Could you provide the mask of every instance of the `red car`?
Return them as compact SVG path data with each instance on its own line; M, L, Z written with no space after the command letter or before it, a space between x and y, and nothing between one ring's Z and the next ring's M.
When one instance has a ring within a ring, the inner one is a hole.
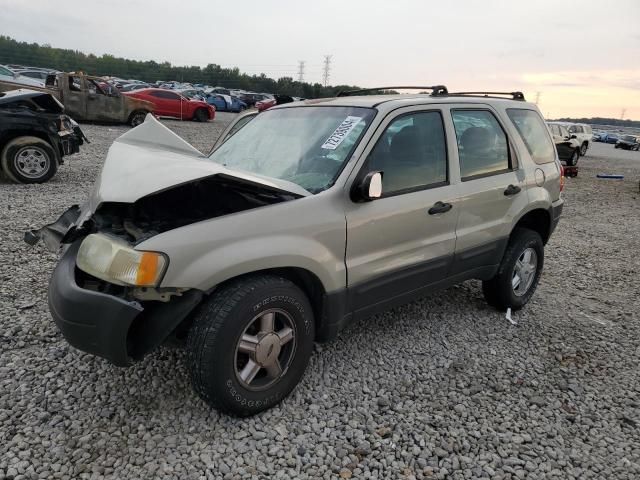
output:
M121 93L124 95L151 102L154 106L153 112L156 116L173 117L185 120L193 120L203 122L214 119L215 115L215 107L205 102L196 100L190 100L178 93L167 89L151 88L143 89Z

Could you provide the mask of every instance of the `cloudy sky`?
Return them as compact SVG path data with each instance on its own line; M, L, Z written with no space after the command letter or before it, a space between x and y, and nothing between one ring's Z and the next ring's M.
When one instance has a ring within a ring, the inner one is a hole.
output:
M282 0L233 2L213 0L107 0L0 0L0 32L16 39L99 54L106 53L142 60L152 59L176 64L237 66L244 72L297 77L298 61L305 60L305 81L321 81L323 55L332 54L330 83L355 84L363 86L445 84L451 89L523 90L528 98L534 101L539 91L539 105L546 116L607 116L640 119L640 0L546 0L526 1L474 0L424 1L416 0L318 1Z

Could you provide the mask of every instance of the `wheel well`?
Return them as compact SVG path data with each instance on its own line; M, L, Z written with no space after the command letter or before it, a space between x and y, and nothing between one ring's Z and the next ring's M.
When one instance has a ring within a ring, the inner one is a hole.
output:
M54 151L56 155L55 161L60 165L63 153L60 150L60 146L57 147L52 144L48 135L44 133L39 131L25 130L11 130L3 133L0 137L0 152L3 150L7 143L14 139L19 137L26 136L36 137L46 142Z
M309 271L298 267L285 267L281 268L276 268L260 270L241 275L227 280L214 288L214 293L220 286L243 277L266 274L276 275L284 278L290 281L300 288L306 295L311 305L315 319L316 333L321 331L322 322L324 321L324 310L323 303L325 292L322 283L316 275Z
M541 237L545 245L550 238L551 217L549 211L542 209L535 209L526 214L517 222L512 231L512 235L517 228L526 228L537 232Z

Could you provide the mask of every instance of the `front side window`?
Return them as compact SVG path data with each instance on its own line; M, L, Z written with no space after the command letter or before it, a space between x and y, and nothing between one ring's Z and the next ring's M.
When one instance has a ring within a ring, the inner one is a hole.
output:
M455 129L459 154L461 177L463 181L476 177L504 172L510 170L510 161L507 137L494 115L490 112L485 110L452 110L452 116Z
M367 108L347 107L328 107L314 106L268 110L258 115L230 137L210 155L210 159L229 168L263 176L270 177L294 183L312 193L317 193L326 189L332 185L357 143L375 115L375 110Z
M447 179L447 161L446 142L442 117L439 111L421 112L401 116L391 122L376 144L368 159L367 171L383 171L383 192L384 196L446 183Z
M522 109L507 109L508 116L514 124L533 160L537 164L543 164L555 161L555 148L544 126L544 122L538 113L532 110Z

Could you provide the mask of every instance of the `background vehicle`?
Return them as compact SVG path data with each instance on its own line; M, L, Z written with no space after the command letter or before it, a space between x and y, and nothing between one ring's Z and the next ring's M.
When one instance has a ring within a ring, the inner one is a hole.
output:
M590 145L593 140L593 134L591 126L586 124L582 124L567 122L549 122L547 123L558 125L565 127L570 135L575 135L576 139L580 145L580 156L585 156Z
M549 122L548 125L553 137L559 159L566 162L567 166L575 166L578 162L581 150L581 145L575 135L569 133L567 129L564 125Z
M4 66L0 65L0 82L11 82L11 88L20 88L20 86L27 86L44 87L44 81L32 78L28 76L24 76Z
M125 366L157 347L169 335L186 340L188 363L194 388L211 405L237 415L252 415L284 399L301 379L310 357L313 341L331 340L351 321L467 279L482 279L485 299L497 309L522 308L533 295L543 267L545 246L562 213L560 167L553 143L539 111L518 92L503 98L448 93L446 87L436 86L432 94L344 97L278 106L263 113L238 116L241 128L231 125L219 145L207 158L153 118L119 138L111 147L92 197L81 210L75 207L66 212L67 228L54 224L31 233L33 238L64 230L64 242L70 244L54 272L49 291L51 313L70 344Z
M46 88L33 88L39 91L52 94L64 105L65 112L78 121L84 121L108 123L127 123L132 126L136 126L143 122L146 115L152 111L152 104L138 99L126 97L120 94L117 89L107 84L103 78L88 76L81 73L67 73L61 72L47 77ZM15 89L15 84L7 82L0 81L0 92Z
M609 144L615 144L618 142L619 138L618 134L612 133L608 133L606 134L605 134L602 141Z
M640 143L638 138L634 136L630 135L622 135L619 139L615 145L615 148L619 148L627 150L633 150L638 151L640 148Z
M122 95L150 102L153 106L153 113L158 116L162 116L178 118L184 120L193 120L203 122L214 119L215 115L215 108L204 101L190 100L179 93L171 90L152 88L148 88L125 93Z
M216 111L221 111L240 112L246 109L247 105L235 96L226 95L218 94L208 94L206 102L216 107Z
M50 94L24 89L0 93L0 169L10 180L20 183L44 183L54 176L64 156L77 153L85 138L78 125L69 117L63 114L63 105Z

